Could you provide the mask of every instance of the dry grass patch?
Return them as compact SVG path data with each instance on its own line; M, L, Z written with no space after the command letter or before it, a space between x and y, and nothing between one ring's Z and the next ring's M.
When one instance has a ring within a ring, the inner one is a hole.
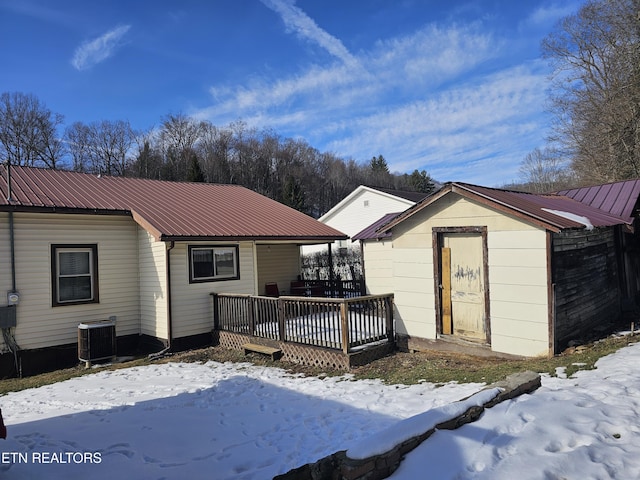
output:
M354 379L380 379L388 384L415 384L423 382L442 384L453 381L461 383L491 383L503 379L509 374L527 370L554 375L561 369L569 377L577 371L593 369L598 359L632 343L636 343L636 336L612 336L551 358L538 358L522 360L510 360L493 357L479 357L456 353L437 351L410 353L399 352L354 369L351 373ZM305 366L282 361L273 361L269 357L258 354L251 354L244 356L243 352L219 347L209 347L174 354L158 359L142 357L121 363L86 369L83 364L70 368L25 378L21 378L0 380L0 396L10 392L39 387L107 369L115 369L169 362L248 362L255 365L281 368L292 373L299 373L309 376L341 376L344 372Z

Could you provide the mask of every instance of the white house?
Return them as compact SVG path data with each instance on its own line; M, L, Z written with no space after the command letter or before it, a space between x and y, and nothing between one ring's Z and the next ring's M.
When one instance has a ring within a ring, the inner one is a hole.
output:
M351 237L371 224L384 215L393 212L399 212L408 208L424 198L427 194L416 192L412 192L372 187L361 185L317 220L345 233ZM350 240L341 240L332 244L332 251L336 251L340 248L347 248L358 247L358 243ZM303 254L313 253L322 250L326 251L326 245L303 246Z

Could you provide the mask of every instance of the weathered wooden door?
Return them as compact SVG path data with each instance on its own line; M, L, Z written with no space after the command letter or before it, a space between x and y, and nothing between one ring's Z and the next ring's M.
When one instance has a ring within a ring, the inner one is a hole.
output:
M483 250L481 234L471 233L444 233L442 237L440 261L441 261L441 296L442 318L442 333L455 335L471 339L483 340L487 337L485 327L485 296Z

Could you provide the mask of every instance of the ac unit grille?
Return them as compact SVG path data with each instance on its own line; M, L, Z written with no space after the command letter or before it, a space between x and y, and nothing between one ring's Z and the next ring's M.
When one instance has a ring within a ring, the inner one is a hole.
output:
M116 355L116 326L114 321L101 321L99 322L87 322L83 323L78 326L78 356L80 361L89 362L114 358Z

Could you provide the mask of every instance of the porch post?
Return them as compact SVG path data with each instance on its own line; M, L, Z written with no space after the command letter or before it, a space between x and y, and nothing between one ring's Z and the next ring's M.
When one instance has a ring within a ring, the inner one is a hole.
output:
M329 281L330 297L334 297L334 274L333 269L332 248L332 244L328 242L328 255L329 277Z

